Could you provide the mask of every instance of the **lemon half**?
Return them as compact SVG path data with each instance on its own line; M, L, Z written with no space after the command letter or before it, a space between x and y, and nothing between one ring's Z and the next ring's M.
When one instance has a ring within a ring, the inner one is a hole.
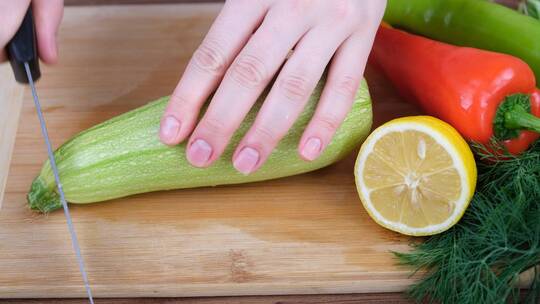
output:
M379 224L391 230L405 234L418 236L435 234L447 230L459 221L469 204L475 190L477 174L474 158L469 146L456 130L448 124L438 119L428 116L412 116L393 120L377 128L366 140L360 150L355 167L355 179L360 198L369 215Z

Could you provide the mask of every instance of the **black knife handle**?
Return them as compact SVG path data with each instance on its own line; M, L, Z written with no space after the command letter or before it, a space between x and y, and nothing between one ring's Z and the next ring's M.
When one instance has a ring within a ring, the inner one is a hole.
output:
M40 71L34 22L31 7L30 7L27 12L20 27L12 39L7 46L7 54L15 76L16 81L20 83L28 83L29 81L26 74L24 63L28 61L33 80L35 81L39 79L41 75Z

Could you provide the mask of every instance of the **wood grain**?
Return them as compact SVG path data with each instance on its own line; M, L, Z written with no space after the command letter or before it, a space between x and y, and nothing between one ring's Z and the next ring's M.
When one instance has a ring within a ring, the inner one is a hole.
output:
M0 210L2 205L4 189L7 181L7 175L12 153L13 146L18 123L20 110L22 106L23 86L16 83L13 77L13 72L8 64L0 65Z
M93 289L97 297L153 297L385 292L401 291L412 282L408 270L396 266L390 250L407 250L409 239L381 228L370 220L358 200L351 171L354 160L352 156L335 165L310 174L272 181L245 185L152 193L89 206L72 206L72 214ZM60 34L61 62L55 68L43 67L43 78L38 85L53 144L57 146L78 132L100 122L172 91L184 66L219 10L220 5L131 6L129 11L117 6L95 8L87 7L68 7ZM30 97L26 93L22 113L23 123L19 128L2 211L0 215L0 298L27 297L82 297L84 293L62 212L41 216L27 210L25 196L30 184L46 157ZM377 124L396 116L416 113L415 109L398 101L384 83L374 74L369 79L374 95Z
M373 294L352 294L330 295L307 295L285 296L255 296L233 297L188 298L157 298L152 299L148 298L140 299L112 299L108 298L96 300L96 304L156 304L160 303L171 304L305 304L309 303L322 304L360 304L364 303L405 304L409 304L414 303L398 293L375 293ZM47 299L45 303L50 304L87 304L87 299ZM14 299L10 300L0 300L1 304L31 304L44 303L42 299Z

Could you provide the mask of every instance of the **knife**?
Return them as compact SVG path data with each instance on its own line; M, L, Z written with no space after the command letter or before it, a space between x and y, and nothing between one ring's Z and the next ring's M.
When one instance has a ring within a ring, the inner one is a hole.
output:
M73 248L75 252L87 295L90 303L94 303L81 252L69 210L61 184L57 167L41 107L36 90L34 82L38 80L41 75L38 56L34 21L31 6L26 13L21 25L17 32L7 46L7 53L17 82L30 85L37 114L40 122L41 130L47 150L49 160L54 176L66 219L72 243Z

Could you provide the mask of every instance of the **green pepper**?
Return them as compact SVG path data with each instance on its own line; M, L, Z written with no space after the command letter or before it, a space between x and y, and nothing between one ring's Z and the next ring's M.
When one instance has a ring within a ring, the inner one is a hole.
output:
M384 20L393 26L399 28L434 39L457 45L474 47L512 55L522 59L527 63L535 73L536 79L540 79L540 21L498 4L492 3L485 0L388 0L387 8L385 13Z

